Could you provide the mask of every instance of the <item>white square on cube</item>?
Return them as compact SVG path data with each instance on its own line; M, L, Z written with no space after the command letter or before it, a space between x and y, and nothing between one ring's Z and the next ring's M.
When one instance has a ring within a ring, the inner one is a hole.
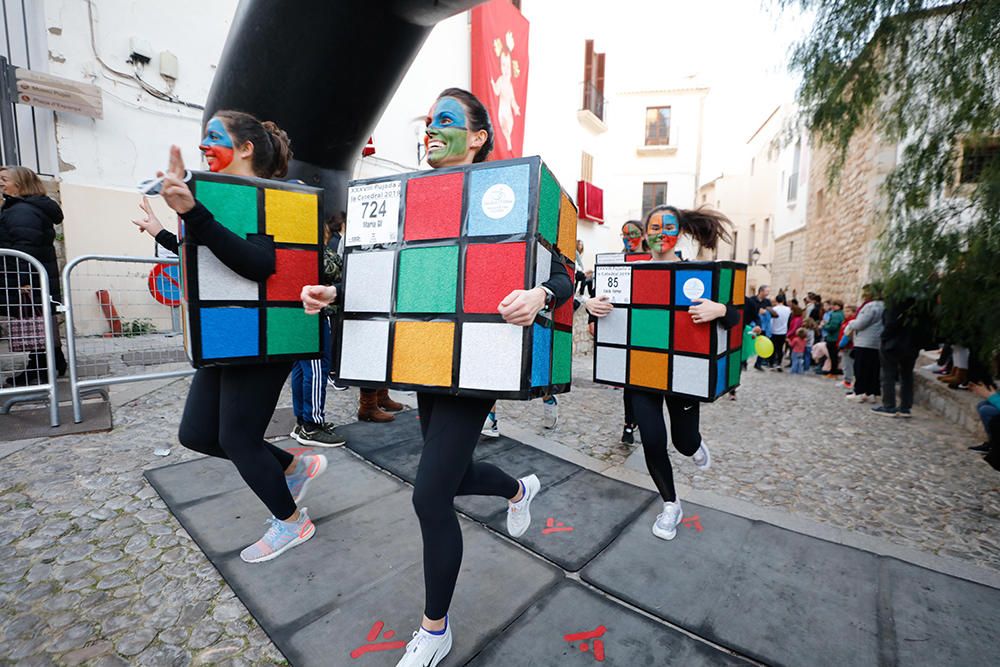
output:
M670 360L670 365L672 378L671 391L701 397L708 397L709 377L709 361L705 359L674 354Z
M475 389L501 391L519 391L521 387L522 371L522 357L524 328L506 323L463 323L461 334L461 349L459 387L463 389Z
M622 348L614 348L597 345L595 349L595 378L602 381L625 384L626 380L627 349Z
M362 320L344 320L341 350L340 377L346 380L368 380L382 382L386 380L389 331L389 322L385 320L366 321Z
M548 281L550 277L552 258L552 254L540 244L536 243L536 269L534 286L537 287Z
M196 253L197 257L198 285L197 298L203 301L259 301L259 283L242 277L230 269L205 246L198 246Z
M347 255L344 286L345 292L345 312L366 312L389 313L391 309L394 251L373 251L371 252L353 252Z
M629 310L626 308L615 308L606 316L599 319L596 326L598 343L608 343L625 345L628 341L628 316Z
M717 340L716 351L717 354L725 354L727 350L728 338L728 330L721 325L717 324L716 329Z

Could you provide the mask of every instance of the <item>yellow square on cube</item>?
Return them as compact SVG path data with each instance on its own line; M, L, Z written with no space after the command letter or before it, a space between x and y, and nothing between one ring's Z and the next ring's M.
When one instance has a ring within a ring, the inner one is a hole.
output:
M392 368L392 382L397 383L447 387L452 384L452 370L454 351L455 323L435 321L430 322L398 321L395 325Z
M318 198L312 194L270 189L266 189L264 194L266 222L266 233L274 237L274 242L285 243L294 243L315 244L319 242L318 207Z

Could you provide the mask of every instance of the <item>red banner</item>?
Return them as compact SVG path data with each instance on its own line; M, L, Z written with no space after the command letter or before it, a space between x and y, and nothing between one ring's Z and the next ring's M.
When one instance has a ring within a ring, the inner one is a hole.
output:
M471 42L471 91L487 106L494 128L494 149L490 159L499 160L522 157L529 62L528 51L529 23L520 12L509 0L491 0L472 9Z

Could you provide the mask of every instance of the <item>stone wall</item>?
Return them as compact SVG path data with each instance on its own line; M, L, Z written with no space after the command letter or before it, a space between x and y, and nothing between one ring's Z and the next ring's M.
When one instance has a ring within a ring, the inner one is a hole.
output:
M850 144L842 171L832 184L828 177L828 167L832 158L831 149L821 145L814 152L810 168L804 268L803 274L804 290L820 293L825 298L839 298L851 304L859 299L861 286L873 278L876 255L875 244L885 219L882 185L887 174L895 164L896 148L881 141L873 128L857 131Z
M812 291L805 283L805 268L807 233L804 227L775 238L773 260L771 265L772 283L773 291L783 288L790 294L794 291L800 299L808 291Z

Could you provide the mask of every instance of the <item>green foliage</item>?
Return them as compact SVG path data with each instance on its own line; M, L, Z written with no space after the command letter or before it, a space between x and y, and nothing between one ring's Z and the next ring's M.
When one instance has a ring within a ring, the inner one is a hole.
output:
M157 330L155 325L151 319L147 318L138 319L122 322L122 330L120 335L124 337L135 337L151 333L155 333Z
M780 8L798 7L816 16L811 33L793 52L792 67L803 76L798 98L806 122L821 144L834 150L830 178L837 178L853 136L874 125L883 140L900 145L896 166L886 178L880 259L888 299L915 297L934 302L939 335L954 341L970 344L984 351L1000 349L1000 323L994 301L1000 295L1000 151L984 163L976 184L958 185L958 173L964 148L992 141L1000 134L1000 0L970 0L948 3L930 0L776 0Z

